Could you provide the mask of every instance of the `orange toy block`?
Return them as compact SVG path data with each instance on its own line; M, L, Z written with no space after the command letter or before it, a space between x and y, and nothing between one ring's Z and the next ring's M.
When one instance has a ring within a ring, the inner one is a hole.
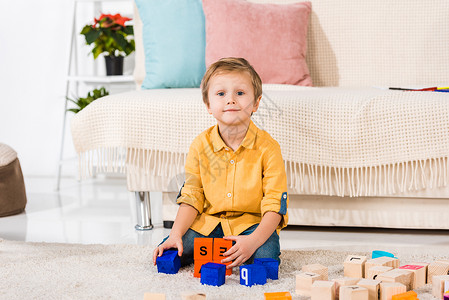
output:
M213 260L215 261L219 261L224 258L223 253L224 253L229 250L232 246L232 241L230 240L226 240L222 238L214 238L213 245Z
M194 260L197 261L197 260L206 261L210 262L213 261L213 245L214 239L212 238L195 238L194 241Z
M220 263L223 258L224 258L223 253L224 253L229 250L232 246L232 241L230 240L226 240L222 238L214 238L213 245L213 262ZM232 275L232 268L230 269L226 269L226 275ZM226 263L224 265L228 265L232 263L230 262Z
M417 293L413 291L407 291L409 292L394 295L392 296L392 300L417 300Z
M264 299L267 300L291 300L292 298L290 292L274 292L272 293L264 293Z

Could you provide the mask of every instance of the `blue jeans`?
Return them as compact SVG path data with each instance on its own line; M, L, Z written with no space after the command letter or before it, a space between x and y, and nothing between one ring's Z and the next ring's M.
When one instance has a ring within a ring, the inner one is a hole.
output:
M205 236L189 228L182 238L183 246L184 249L181 258L181 266L185 266L193 263L194 261L193 257L194 247L194 239L207 237L211 238L221 238L225 236L222 229L221 224L218 224L216 228L207 236ZM264 244L257 249L254 253L244 264L252 264L255 258L271 258L276 259L280 264L280 249L279 236L275 230L272 235L268 238ZM255 224L244 231L239 235L248 235L252 233L256 229L259 224ZM160 243L162 244L168 237L168 236Z

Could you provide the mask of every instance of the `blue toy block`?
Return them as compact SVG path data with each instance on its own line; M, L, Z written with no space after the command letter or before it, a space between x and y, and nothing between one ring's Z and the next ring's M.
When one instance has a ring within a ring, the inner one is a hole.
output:
M265 267L268 279L277 280L278 280L279 263L277 260L270 258L255 258L254 260L254 264L259 264Z
M266 284L267 280L267 274L266 269L263 265L257 264L250 264L248 265L240 266L240 284L243 285L247 286L258 285L262 285Z
M179 255L177 250L165 250L161 256L156 259L157 268L159 273L174 274L175 274L179 271L181 264Z
M211 285L216 286L220 286L224 284L225 282L226 265L218 263L209 262L201 266L201 281L200 279L201 284Z
M388 257L397 258L392 253L384 251L379 250L375 250L373 251L372 252L372 259L380 257Z

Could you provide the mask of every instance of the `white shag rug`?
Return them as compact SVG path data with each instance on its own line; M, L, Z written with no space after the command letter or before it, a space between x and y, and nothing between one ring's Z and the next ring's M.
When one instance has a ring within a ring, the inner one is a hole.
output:
M234 268L234 274L226 277L226 282L222 287L202 286L199 278L193 277L193 265L182 269L176 275L159 274L152 264L152 247L133 245L91 245L23 242L0 240L0 299L143 299L145 292L165 293L168 299L181 299L181 292L194 291L205 293L208 299L263 299L263 292L290 291L294 299L309 299L295 294L295 276L304 264L321 263L329 268L329 280L343 276L343 261L348 254L366 255L370 257L372 250L383 250L393 252L401 260L401 265L413 262L432 262L439 259L449 259L449 249L440 247L419 248L415 249L403 248L390 248L374 249L365 247L323 249L287 250L282 251L279 280L268 280L267 285L248 287L239 284L238 268ZM431 295L431 284L416 290L420 300L434 299Z

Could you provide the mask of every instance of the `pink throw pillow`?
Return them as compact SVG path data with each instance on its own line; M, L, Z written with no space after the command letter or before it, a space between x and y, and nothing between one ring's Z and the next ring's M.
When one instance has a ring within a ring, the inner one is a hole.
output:
M206 67L223 57L242 57L248 60L258 73L264 83L290 84L295 85L312 86L312 82L306 62L307 36L309 17L311 10L311 2L305 2L290 4L267 4L253 3L243 0L203 0L203 8L205 16L206 30L206 50L205 57Z

